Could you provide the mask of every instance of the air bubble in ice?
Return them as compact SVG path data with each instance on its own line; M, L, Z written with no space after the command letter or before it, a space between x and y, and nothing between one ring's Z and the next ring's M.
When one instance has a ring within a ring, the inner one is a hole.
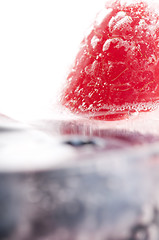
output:
M118 48L124 47L125 48L125 52L126 50L127 52L130 47L128 42L123 40L122 38L115 38L111 39L107 39L104 44L103 47L103 49L101 50L106 51L109 49L111 43L113 44L117 44L113 47Z
M112 41L112 39L107 39L104 44L103 47L104 48L101 50L106 51L109 49L110 45L110 44ZM113 38L113 40L114 40L114 39Z
M103 110L106 110L108 115L108 113L110 114L126 112L130 115L129 116L137 117L136 116L140 113L138 112L145 111L150 111L154 110L159 107L159 102L154 103L150 102L148 103L141 103L131 104L127 103L122 105L123 106L119 106L114 104L110 105L106 104L105 105L100 107L97 109L95 110L100 111L101 109L103 113Z
M94 36L93 37L91 40L91 44L93 49L97 46L98 42L100 41L98 37Z
M131 111L130 109L128 113L130 117L134 117L138 116L139 112L137 110L133 109Z

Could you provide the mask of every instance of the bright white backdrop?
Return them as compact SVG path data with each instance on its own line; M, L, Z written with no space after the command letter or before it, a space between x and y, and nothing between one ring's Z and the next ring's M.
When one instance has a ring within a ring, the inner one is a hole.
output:
M73 60L84 33L86 31L96 14L104 5L105 0L80 0L76 1L70 0L60 0L56 1L50 0L18 0L10 1L0 1L0 87L0 112L19 119L27 119L37 117L45 116L45 110L50 109L55 103L69 67Z

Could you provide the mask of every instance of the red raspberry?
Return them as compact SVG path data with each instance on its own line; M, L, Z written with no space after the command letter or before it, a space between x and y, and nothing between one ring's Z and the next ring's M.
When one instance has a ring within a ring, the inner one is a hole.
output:
M73 67L67 78L67 83L61 101L63 105L75 113L88 116L91 118L106 120L114 120L128 117L131 111L150 111L156 108L159 102L159 25L159 16L145 1L138 1L134 3L122 3L119 1L113 1L107 3L104 9L97 17L89 35L85 37L81 43L81 46Z

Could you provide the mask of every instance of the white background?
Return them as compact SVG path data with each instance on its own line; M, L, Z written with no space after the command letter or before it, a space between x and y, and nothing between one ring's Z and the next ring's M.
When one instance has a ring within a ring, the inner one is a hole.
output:
M69 67L72 63L78 49L79 44L83 37L85 31L86 31L96 15L104 6L106 0L66 0L60 0L56 1L46 0L15 0L11 1L5 0L1 0L0 3L0 112L18 119L27 119L37 117L45 117L45 110L50 109L54 110L54 105L60 92L61 86L65 80Z

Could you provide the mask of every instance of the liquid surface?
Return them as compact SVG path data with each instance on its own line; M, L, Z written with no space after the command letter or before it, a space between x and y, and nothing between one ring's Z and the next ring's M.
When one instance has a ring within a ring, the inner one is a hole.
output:
M151 9L147 3L140 1L131 4L125 3L120 3L120 1L113 1L107 3L103 11L98 14L89 34L82 40L79 52L76 57L74 65L67 78L66 86L63 92L62 100L62 104L74 113L79 114L86 115L92 118L104 120L113 120L127 118L132 114L144 111L151 111L157 108L159 101L159 65L158 61L159 53L159 16L155 11Z

